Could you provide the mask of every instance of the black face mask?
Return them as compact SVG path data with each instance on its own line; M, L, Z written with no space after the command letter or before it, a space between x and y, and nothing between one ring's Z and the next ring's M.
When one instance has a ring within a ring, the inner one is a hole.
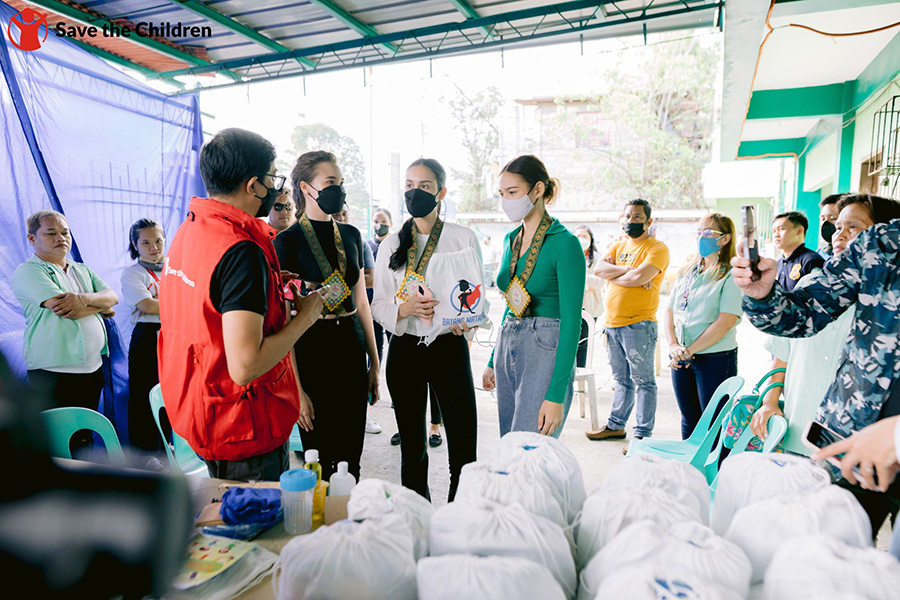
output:
M317 190L319 194L316 201L320 209L327 214L335 214L341 211L345 202L346 197L346 193L342 185L333 185Z
M425 217L432 212L437 204L437 200L435 195L423 190L417 188L409 190L404 193L407 210L412 217L419 218Z
M645 223L627 223L624 227L625 233L632 238L636 238L640 237L644 234L645 230Z
M836 231L835 225L829 221L824 221L821 226L821 235L824 241L830 246L832 243L832 238Z
M260 181L259 183L265 187L267 191L265 196L262 197L254 195L262 201L261 205L255 217L260 218L267 217L269 214L280 192L274 188L271 188L267 186Z
M376 236L383 237L387 235L389 231L389 226L386 224L380 224L375 227L374 231Z

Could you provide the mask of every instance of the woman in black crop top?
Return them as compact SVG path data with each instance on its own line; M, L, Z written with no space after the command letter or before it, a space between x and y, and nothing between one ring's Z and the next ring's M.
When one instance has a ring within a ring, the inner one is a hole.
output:
M297 207L298 222L279 234L274 242L281 268L295 274L303 281L324 284L328 290L322 318L294 344L301 389L312 403L301 402L301 422L311 409L312 429L300 431L304 449L318 449L324 480L336 471L338 462L347 461L351 473L358 479L364 438L367 400L377 401L379 364L370 309L363 276L363 243L359 230L351 225L336 222L331 215L340 211L344 201L343 178L334 155L323 150L301 154L291 174L294 198Z

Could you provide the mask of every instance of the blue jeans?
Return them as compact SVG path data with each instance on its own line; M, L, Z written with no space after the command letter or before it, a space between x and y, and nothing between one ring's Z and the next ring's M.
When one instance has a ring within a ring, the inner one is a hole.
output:
M737 349L733 350L694 355L693 360L689 366L671 370L672 380L677 402L682 415L682 439L687 439L694 430L716 389L723 381L737 374ZM727 400L723 397L722 404Z
M655 348L658 335L657 322L642 321L631 325L607 329L609 361L616 384L612 408L606 427L613 430L624 430L637 398L636 423L634 430L635 437L650 437L654 426L657 401L657 386L655 378Z
M539 412L549 388L555 366L560 330L560 319L540 317L518 318L509 316L503 326L494 352L494 363L500 432L501 436L511 431L526 431L537 432ZM574 374L574 368L569 380L564 401L563 425L572 401ZM551 436L558 438L562 430L561 425Z

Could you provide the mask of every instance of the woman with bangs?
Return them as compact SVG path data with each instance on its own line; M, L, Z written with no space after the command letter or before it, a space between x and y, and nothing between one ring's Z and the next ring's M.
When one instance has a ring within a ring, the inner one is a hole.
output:
M742 314L741 293L732 280L730 261L735 255L735 242L734 225L731 219L719 213L710 213L699 220L697 230L697 251L681 268L676 279L665 314L665 331L668 343L673 386L682 416L682 435L684 440L690 436L718 386L727 379L737 374L737 350L736 327Z

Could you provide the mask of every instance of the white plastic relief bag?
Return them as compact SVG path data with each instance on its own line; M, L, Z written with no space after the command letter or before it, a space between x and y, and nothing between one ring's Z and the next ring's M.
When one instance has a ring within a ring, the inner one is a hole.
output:
M577 584L576 570L569 543L561 527L549 520L531 513L519 504L506 506L486 500L473 500L465 503L456 501L438 509L432 519L430 543L431 555L436 556L451 554L470 554L480 556L513 556L525 558L546 566L561 586L567 598L574 598Z
M724 535L737 511L741 508L759 501L782 495L802 496L832 483L828 472L805 457L782 454L764 454L748 452L726 458L719 471L716 495L712 519L712 528L719 535Z
M277 600L416 600L416 566L413 554L413 538L405 521L396 514L363 521L343 520L306 535L294 537L281 551L273 580Z
M670 570L652 565L631 565L618 571L604 581L595 597L599 600L742 600L747 597L740 595L729 589L720 586L700 576Z
M413 536L414 546L414 555L416 560L428 555L428 544L430 521L435 509L431 503L417 493L400 485L378 479L364 479L352 489L347 507L348 518L356 520L395 514L403 518L408 525Z
M703 523L701 502L686 488L670 481L661 480L638 487L606 489L602 488L589 496L584 505L576 532L577 562L579 568L584 568L592 558L624 529L633 523L645 520L654 521L667 528L677 523L686 522Z
M482 462L500 470L513 464L519 465L537 480L547 480L554 496L560 505L569 524L573 524L585 500L586 494L583 476L578 460L565 444L557 439L534 432L510 432L503 436L497 444L482 458Z
M807 598L843 600L896 600L900 595L900 561L883 551L872 548L858 548L828 536L810 536L791 539L784 544L774 556L766 572L764 587L766 600L778 600L798 598Z
M548 519L567 529L568 523L561 506L554 497L549 480L545 478L534 478L526 465L514 463L502 468L494 467L480 461L467 464L462 468L456 500L464 502L471 499L482 498L506 505L519 503L530 512Z
M543 565L525 558L502 556L447 555L421 559L417 566L417 576L419 600L565 600L566 596L551 572Z
M709 486L703 474L689 463L666 459L654 454L640 454L627 457L616 466L603 480L598 489L608 489L638 486L659 481L669 481L687 488L700 502L704 524L709 524L709 515L710 497Z
M780 496L761 501L742 508L736 513L726 534L726 538L738 545L745 551L753 566L753 582L761 582L766 570L776 552L790 539L812 535L826 535L857 547L872 546L871 526L867 514L851 492L836 485L830 485L803 496Z
M621 532L590 561L581 574L581 585L579 589L579 600L589 600L593 598L604 580L621 569L630 565L650 565L663 571L699 577L733 592L743 598L749 594L751 577L751 564L742 550L734 544L714 534L710 528L695 522L678 523L667 529L652 521L642 521L626 528Z

